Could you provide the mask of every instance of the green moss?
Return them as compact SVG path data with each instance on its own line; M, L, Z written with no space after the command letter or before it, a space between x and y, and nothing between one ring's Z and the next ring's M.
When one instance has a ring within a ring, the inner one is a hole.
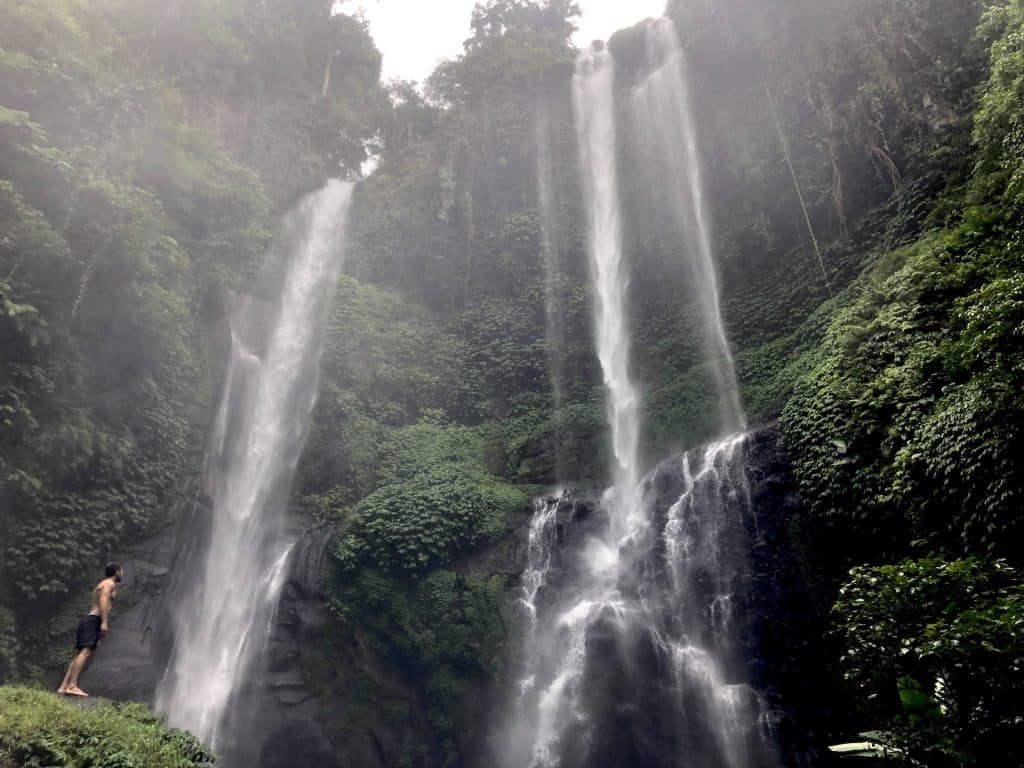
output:
M413 581L365 569L356 574L336 574L331 590L331 607L347 627L366 636L375 655L387 663L394 673L421 693L435 744L419 746L448 753L457 750L455 716L465 693L472 685L496 679L501 669L507 630L504 608L504 577L478 572L459 573L449 570L435 570ZM363 716L363 712L351 712L351 716ZM362 684L376 687L370 680Z
M72 768L185 768L213 765L214 757L186 732L166 728L144 706L137 704L116 705L106 702L75 705L51 693L20 687L2 687L0 691L0 762L26 767L56 765Z

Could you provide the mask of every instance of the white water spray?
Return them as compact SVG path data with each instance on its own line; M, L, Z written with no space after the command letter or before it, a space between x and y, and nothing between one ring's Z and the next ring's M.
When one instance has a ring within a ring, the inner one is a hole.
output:
M294 472L308 431L309 419L318 391L319 368L327 310L340 265L345 223L353 185L333 180L320 191L306 198L285 223L296 239L289 252L276 321L258 344L259 326L243 303L232 317L232 355L207 460L205 483L211 495L212 513L207 540L199 543L200 554L187 566L195 571L178 576L187 580L174 610L174 648L155 701L171 725L189 730L216 749L222 740L224 723L234 695L264 647L287 574L289 555L294 544L286 535L282 518Z
M711 225L704 198L704 189L686 60L674 23L664 17L649 23L645 31L649 73L633 93L633 116L644 139L645 162L642 171L649 178L662 178L659 192L670 206L675 225L674 237L678 239L694 282L694 291L701 310L704 348L718 400L720 436L732 434L746 429L746 422L738 391L734 363L722 319L718 281L711 242Z
M639 479L639 394L629 374L630 344L627 310L627 278L622 253L622 234L617 172L617 154L614 97L614 60L604 44L596 44L578 57L573 82L574 113L588 223L588 241L593 292L595 339L606 391L606 406L612 435L614 492L618 497L611 527L620 536L626 536L636 511L636 490Z

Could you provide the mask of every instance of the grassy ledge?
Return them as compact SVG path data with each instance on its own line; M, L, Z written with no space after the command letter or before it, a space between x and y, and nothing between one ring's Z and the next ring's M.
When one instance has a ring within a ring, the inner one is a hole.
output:
M0 768L23 768L60 765L72 768L188 768L214 765L215 759L196 739L186 732L168 728L143 705L135 703L120 704L99 700L87 700L90 704L84 707L45 691L21 687L0 687Z

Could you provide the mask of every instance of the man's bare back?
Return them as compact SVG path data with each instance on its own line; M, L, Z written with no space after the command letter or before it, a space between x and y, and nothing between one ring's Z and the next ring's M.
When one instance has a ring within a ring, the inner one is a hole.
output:
M104 579L97 584L92 591L89 614L99 616L103 619L104 633L106 632L106 626L112 601L116 596L116 577L110 577Z

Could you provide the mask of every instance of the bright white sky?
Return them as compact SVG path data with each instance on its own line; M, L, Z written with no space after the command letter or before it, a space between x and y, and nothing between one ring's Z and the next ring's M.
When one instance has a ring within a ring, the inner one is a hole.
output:
M461 53L463 41L470 36L469 23L472 10L478 0L344 0L340 5L345 12L351 13L361 8L370 24L370 31L383 56L383 80L387 81L394 78L423 82L441 59L453 57ZM576 0L583 13L575 39L576 46L583 47L595 39L605 40L616 31L649 17L661 16L666 4L665 0Z

